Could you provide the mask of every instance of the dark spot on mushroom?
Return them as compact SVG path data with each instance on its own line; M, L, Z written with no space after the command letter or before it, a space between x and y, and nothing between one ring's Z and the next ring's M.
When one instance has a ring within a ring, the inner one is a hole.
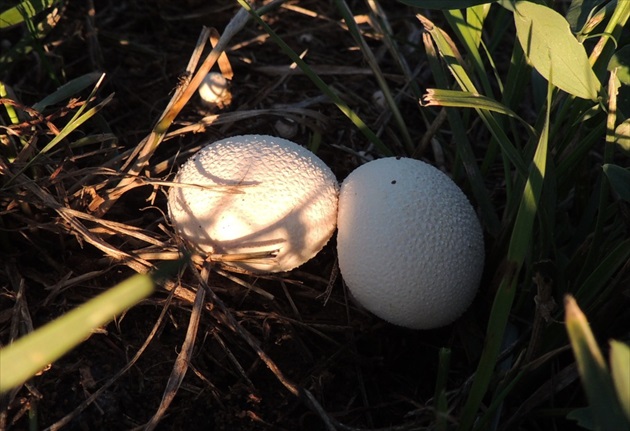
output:
M402 157L400 156L396 156L396 160L400 160Z
M392 180L391 183L392 184L396 184L397 181L396 180Z

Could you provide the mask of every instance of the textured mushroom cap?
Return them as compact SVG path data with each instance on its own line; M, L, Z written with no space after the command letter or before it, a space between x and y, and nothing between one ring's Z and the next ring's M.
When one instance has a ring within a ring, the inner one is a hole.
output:
M449 324L462 314L473 300L483 271L484 255L483 233L475 212L463 193L449 177L431 165L410 158L385 158L369 162L354 170L342 183L339 200L337 247L340 271L350 291L357 301L370 311L381 318L395 324L415 329L429 329Z
M306 149L290 141L276 137L256 135L243 135L220 140L203 148L182 166L174 181L181 184L170 187L168 198L169 215L177 233L199 251L209 254L230 254L275 252L275 259L260 259L256 261L230 262L235 266L255 272L271 272L288 271L311 259L327 242L335 230L339 186L333 173L323 161Z

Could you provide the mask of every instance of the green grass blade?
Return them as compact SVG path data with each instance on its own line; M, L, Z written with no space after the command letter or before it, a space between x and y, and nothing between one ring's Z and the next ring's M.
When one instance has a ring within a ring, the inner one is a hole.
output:
M13 178L17 178L21 174L27 170L37 159L51 150L81 125L98 113L102 108L112 100L114 95L112 94L102 101L82 114L80 114L87 104L82 106L69 122L65 126L49 143L20 169ZM12 179L10 179L2 186L6 187L12 183Z
M605 229L605 225L607 214L606 208L608 205L610 186L607 181L601 181L600 184L598 209L595 227L592 237L592 243L586 261L593 262L597 261L603 252ZM603 163L606 164L611 162L613 158L615 146L615 128L617 112L617 92L619 84L616 78L615 69L610 75L608 90L608 113L606 121L606 136L603 157ZM582 271L582 275L586 272Z
M613 382L620 404L628 422L630 423L630 346L619 341L611 340L610 345L610 365Z
M616 430L627 429L627 423L618 402L612 380L603 357L586 318L573 297L567 295L565 303L566 327L586 395L588 400L592 419L599 430Z
M457 148L458 155L464 167L470 187L480 209L481 216L481 220L485 228L491 235L496 236L500 229L500 222L493 204L483 181L483 177L477 164L471 144L467 134L463 119L457 110L453 109L447 109L446 111L450 125ZM429 62L434 78L439 86L448 87L448 81L440 66L438 57L430 38L428 36L423 38Z
M361 132L376 148L380 152L384 155L390 156L394 154L365 123L320 77L302 60L298 54L289 47L283 39L279 36L275 32L245 0L236 0L269 35L281 49L327 97L329 97L338 108Z
M462 90L474 93L480 93L477 89L464 66L464 61L453 41L444 31L427 18L419 14L416 16L423 26L425 30L430 34L437 47L440 54L446 63L453 76Z
M426 30L431 36L440 54L447 65L451 73L462 90L471 93L479 93L463 65L463 61L452 40L438 27L424 16L418 14L417 17L420 21ZM486 126L498 143L505 155L516 168L518 173L523 177L527 177L527 166L523 160L520 153L514 146L500 124L491 112L479 109L475 109Z
M11 124L15 125L19 123L20 121L16 111L15 110L14 106L8 103L4 103L3 106L6 112ZM8 94L4 82L0 81L0 98L7 98Z
M96 329L110 321L125 310L131 307L152 293L154 288L154 283L151 276L142 274L133 276L101 294L88 302L16 341L0 350L0 394L24 382L41 370L47 365L53 362L86 339Z
M492 95L492 90L479 49L480 34L483 28L474 28L468 21L460 10L444 10L443 13L452 30L453 30L464 47L469 56L467 61L471 62L476 73L476 77L481 84L486 95Z
M436 380L435 392L434 397L435 404L436 424L435 429L438 431L447 431L448 427L448 405L446 393L447 387L448 375L450 367L451 350L447 348L441 348L439 352L438 374Z
M0 29L4 29L21 23L28 19L30 19L42 11L52 6L60 0L40 0L36 1L24 0L18 4L1 12L0 13Z
M627 202L630 202L630 169L625 169L617 165L608 163L603 165L603 170L612 188L618 195L621 199Z
M595 9L603 2L600 0L572 0L565 16L573 32L578 32L585 35L589 32L579 32L579 30L584 28L588 21L593 17ZM601 13L600 9L599 13Z
M472 429L478 414L479 408L487 391L495 369L507 323L515 296L519 269L517 265L508 263L504 267L500 284L496 293L490 314L483 350L475 373L474 380L461 414L458 430L465 431Z
M534 128L511 109L496 100L479 94L455 90L433 89L427 89L427 93L423 97L426 106L431 106L435 105L439 106L469 108L484 110L495 112L509 116L518 120L526 127L532 137L537 135Z
M611 4L616 4L615 9L609 21L608 21L600 39L592 51L589 60L596 75L603 79L607 70L607 67L617 47L616 42L620 40L623 31L630 16L630 1L623 1L611 2Z
M534 224L544 183L547 166L549 127L550 123L553 87L549 84L545 119L543 127L533 160L530 166L528 177L522 196L509 244L507 258L499 287L491 311L484 347L470 392L462 413L459 430L469 430L473 426L479 407L488 388L493 374L510 313L514 300L518 279L518 275L530 249L530 244L533 237Z
M630 258L630 239L626 239L614 248L600 260L598 265L590 273L575 293L576 298L583 304L589 304L589 309L595 300L605 299L605 290L611 279L617 271L627 263Z

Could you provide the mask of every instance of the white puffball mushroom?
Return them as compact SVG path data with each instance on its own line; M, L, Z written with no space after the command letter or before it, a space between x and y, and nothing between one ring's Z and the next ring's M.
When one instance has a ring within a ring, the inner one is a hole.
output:
M282 138L262 135L242 135L222 139L204 147L187 161L180 169L168 194L168 207L169 215L176 232L196 250L204 254L249 255L259 254L262 258L231 261L227 264L258 273L288 271L304 263L316 255L330 239L336 227L336 221L339 185L330 168L313 153L297 144Z
M209 72L204 78L198 89L198 93L203 104L210 108L222 109L230 105L232 97L228 80L220 73L216 72Z
M371 161L354 170L342 183L339 198L337 248L340 272L353 297L368 310L377 316L394 324L414 329L430 329L450 324L466 310L474 298L483 272L484 260L483 232L474 210L464 194L448 176L433 166L415 159L390 157Z

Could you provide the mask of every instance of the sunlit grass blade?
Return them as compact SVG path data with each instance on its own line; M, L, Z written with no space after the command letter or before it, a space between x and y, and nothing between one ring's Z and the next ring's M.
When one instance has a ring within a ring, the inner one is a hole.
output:
M491 235L496 236L500 229L500 222L487 190L483 181L483 177L477 164L474 152L467 134L463 119L457 110L453 109L447 109L446 112L457 148L457 153L463 165L473 194L479 206L481 215L481 221L485 228ZM437 54L429 36L425 35L423 39L429 62L430 67L437 84L442 87L447 87L448 83L447 79L441 68Z
M3 106L6 112L11 124L19 124L19 118L15 109L14 106L8 103L3 103L2 107ZM8 96L7 90L4 82L0 81L0 98L7 98Z
M510 239L506 260L498 275L501 279L495 298L490 315L484 347L470 392L462 413L459 430L469 430L474 422L483 398L488 389L496 364L511 309L514 301L519 274L529 252L532 239L534 235L534 224L538 209L538 204L542 193L548 161L548 143L553 87L549 85L547 97L547 104L544 123L531 165Z
M325 95L330 98L337 107L361 132L375 147L376 149L384 155L393 155L393 153L354 111L338 96L336 92L329 87L300 57L297 53L290 48L284 41L252 8L245 0L237 0L242 7L249 12L254 19L269 35L280 48Z
M89 337L94 330L110 321L125 310L133 306L153 292L154 284L152 277L148 275L139 274L129 278L84 304L29 334L0 349L0 393L21 384Z
M512 110L496 100L479 94L456 90L434 89L427 89L427 93L423 97L426 106L431 106L435 105L439 106L469 108L480 109L500 113L509 116L518 120L525 126L532 136L536 136L536 132L534 128L517 114Z
M630 346L618 341L612 340L610 343L610 365L613 381L618 399L628 422L630 423Z
M470 37L470 43L474 46L479 47L483 43L482 39L484 24L491 6L490 2L485 4L477 5L466 9L466 21L468 25L468 30Z
M444 10L443 13L452 30L453 30L464 47L469 56L467 61L471 62L476 73L476 78L481 84L486 95L492 95L492 90L479 49L480 35L482 27L474 28L468 21L461 10L454 9L452 10ZM477 20L478 24L482 24L481 20Z
M607 430L617 430L626 429L628 424L621 410L607 366L586 318L573 297L567 296L565 300L565 311L566 327L586 395L589 402L590 418L594 423L596 429Z
M13 178L17 178L22 173L26 171L37 159L51 150L55 147L80 126L91 118L113 99L114 94L111 94L99 103L83 113L82 110L87 104L82 106L73 117L56 136L18 171ZM3 185L6 187L12 183L12 178Z
M613 54L617 47L617 43L614 41L619 41L622 33L630 16L630 1L610 2L617 5L611 17L608 21L597 44L593 49L589 57L589 61L592 66L595 73L600 79L604 79L608 64Z
M446 34L446 33L425 17L419 14L416 16L420 21L426 30L431 36L441 56L447 65L456 81L462 90L472 93L479 93L468 73L463 65L463 61L453 42ZM523 177L527 177L527 166L523 160L520 152L516 149L498 121L491 112L479 109L476 111L490 132L497 141L503 152L508 159L516 168L518 173Z
M44 10L52 6L60 0L40 0L38 1L24 0L16 5L0 12L0 29L4 29L21 23L33 17Z

